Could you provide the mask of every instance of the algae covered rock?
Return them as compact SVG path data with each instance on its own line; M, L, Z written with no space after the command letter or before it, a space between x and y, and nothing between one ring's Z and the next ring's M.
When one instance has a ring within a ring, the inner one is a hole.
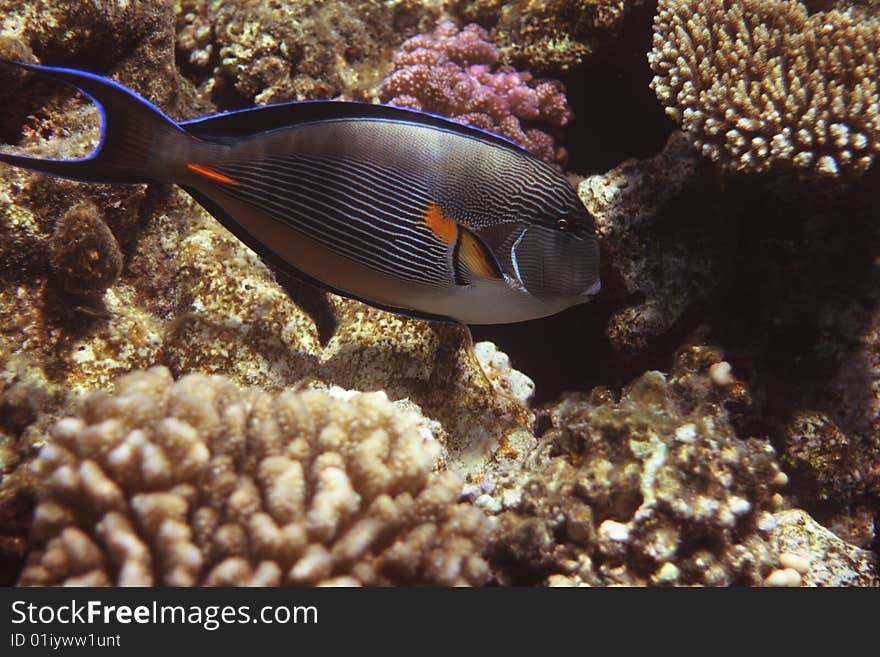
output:
M578 68L597 49L611 41L621 28L626 13L643 0L516 0L509 2L498 0L455 0L452 4L455 11L467 21L473 21L492 29L505 61L545 74L559 75Z
M783 563L799 571L804 586L866 586L877 587L880 583L877 573L877 557L870 552L847 543L818 523L805 512L797 509L778 512L774 515L776 526L771 536Z
M711 205L701 210L699 219L691 220L687 211L709 196L715 182L703 175L697 155L680 134L673 134L662 151L654 157L642 160L627 160L606 174L590 176L579 183L579 197L595 218L606 268L610 267L621 282L620 303L609 320L607 333L613 347L621 352L633 354L644 351L654 339L667 333L689 312L717 289L726 270L725 225L703 219L713 211ZM686 198L685 215L681 217L679 205Z
M89 295L101 294L118 279L122 268L122 253L114 235L102 218L100 210L92 203L84 202L68 211L59 221L50 240L51 265L55 279L64 291L76 295Z
M493 555L506 583L546 583L579 582L592 585L625 584L707 585L760 584L778 562L769 539L770 517L780 472L772 446L766 440L738 438L728 410L746 403L742 386L734 377L715 382L709 373L713 365L724 362L717 350L695 347L680 352L673 373L649 372L636 379L617 400L609 390L596 389L588 396L567 397L551 413L553 428L546 432L520 471L496 480L493 496L500 500L500 528Z
M379 3L375 0L275 3L258 0L208 2L204 0L185 0L177 3L177 49L186 69L215 102L223 107L340 96L362 100L370 98L373 87L380 79L387 62L387 52L408 36L431 27L440 13L441 3L406 0Z
M95 2L83 0L56 2L49 0L1 0L0 5L0 31L4 36L15 38L47 64L65 64L89 69L99 73L114 73L119 81L150 98L161 107L184 107L192 98L181 81L174 66L174 4L161 0L140 0L136 2Z

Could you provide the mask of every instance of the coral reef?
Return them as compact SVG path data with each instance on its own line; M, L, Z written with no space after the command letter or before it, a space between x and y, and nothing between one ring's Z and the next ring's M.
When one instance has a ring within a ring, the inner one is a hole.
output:
M229 1L183 0L177 3L177 53L183 68L199 83L203 92L222 108L296 100L342 96L357 100L368 100L386 65L387 52L408 36L433 27L441 10L441 3L410 0L379 1L375 0L278 3L267 3L262 0Z
M739 440L731 424L730 408L742 407L749 399L741 383L729 374L718 383L709 372L723 361L718 350L696 347L681 350L671 375L649 371L627 387L617 401L609 390L599 389L563 400L552 412L553 428L544 434L522 471L494 482L493 496L500 501L500 527L492 558L506 583L698 585L761 584L779 562L770 540L774 491L783 482L773 449L764 439Z
M492 29L492 33L504 61L544 74L557 75L579 67L588 56L618 33L626 12L643 0L515 0L511 1L493 0L455 0L452 4L454 12L468 21L473 21Z
M702 154L729 170L760 172L786 170L817 177L853 176L868 169L880 147L880 98L876 81L880 78L880 19L860 17L848 11L832 10L809 14L805 5L796 0L697 1L660 0L654 24L654 47L648 58L656 75L652 84L658 98Z
M596 218L603 251L603 294L593 304L523 327L488 327L474 346L464 327L406 319L279 278L184 194L168 187L83 185L2 167L0 185L0 583L316 583L626 584L875 585L880 478L880 233L877 166L862 171L876 151L876 60L877 0L658 3L655 92L683 125L656 157L647 157L672 131L649 90L650 6L612 0L272 2L217 0L111 3L0 0L0 57L84 68L117 78L178 119L275 100L327 97L375 100L384 75L401 83L402 104L455 114L469 103L478 125L554 134L571 117L561 90L501 64L566 79L579 120L565 127L575 169L596 172L634 155L641 157L581 181L579 194ZM97 112L67 89L0 66L0 141L34 156L68 158L86 155L98 140ZM276 504L263 492L296 484L272 467L299 463L307 490L299 505ZM433 71L433 98L409 94L404 73L422 64ZM659 373L679 344L718 344L682 350L670 374ZM695 63L706 33L724 47ZM791 173L826 177L823 185L801 185ZM450 16L480 28L434 27ZM771 73L784 48L789 78ZM558 158L557 146L544 136L545 157ZM285 513L300 513L304 524L285 523ZM765 171L763 176L730 176L730 171ZM194 487L195 472L215 488ZM35 495L40 506L29 542ZM718 168L699 156L718 155Z
M394 398L410 397L447 428L455 461L468 449L479 450L513 428L528 426L528 414L520 401L497 394L471 352L467 330L454 325L437 325L395 316L291 282L282 288L257 257L181 193L163 194L148 201L151 217L126 255L126 266L120 279L102 296L98 310L76 306L53 292L47 255L31 264L29 275L11 271L0 289L0 302L10 330L0 336L0 346L8 355L29 360L38 387L58 386L73 393L104 388L124 372L162 362L178 376L194 370L232 375L241 383L279 389L311 376L352 388L385 391ZM17 247L33 225L31 257L47 249L52 212L74 183L46 180L16 170L10 174L15 183L5 187L21 221L3 226L6 234L19 236ZM323 339L318 327L328 328Z
M472 353L468 331L453 325L439 325L398 317L285 280L284 288L254 255L181 192L163 187L82 185L3 166L0 179L0 314L4 318L0 341L0 382L5 410L0 427L1 503L12 512L25 514L28 505L15 502L34 488L26 466L35 448L44 441L45 427L85 391L111 389L116 378L134 369L164 364L178 377L194 370L229 375L239 384L279 389L311 377L361 390L383 390L394 399L410 398L442 425L450 452L446 462L457 467L491 458L491 449L510 433L526 431L532 416L520 401L495 391ZM24 152L38 157L75 158L91 152L97 140L98 113L81 98L3 67L4 91L26 89L0 113L0 131ZM168 72L173 72L173 24L169 21L139 50L136 45L108 71L106 62L95 66L85 54L75 61L55 60L45 63L79 65L112 75L154 101L175 118L185 118L211 103L193 100ZM19 21L16 36L6 35L4 48L27 53L40 16L29 3L19 3L3 19ZM86 216L88 231L65 243L58 221ZM26 516L9 519L10 536L21 542L27 528ZM72 296L63 285L83 276L89 287ZM77 266L97 252L90 274ZM117 280L102 290L115 275L121 251L122 270ZM134 28L118 25L120 40ZM418 21L406 29L421 30ZM155 84L164 88L154 97Z
M574 118L559 82L533 80L531 74L504 67L496 68L499 56L486 31L477 25L471 24L460 30L450 21L437 26L432 35L424 34L413 37L404 42L399 53L395 55L393 68L379 86L378 97L381 102L443 115L464 123L495 132L523 146L548 162L564 163L567 155L544 126L555 132Z
M784 470L791 476L790 500L854 545L866 547L875 541L874 520L880 488L880 368L878 326L880 271L876 263L880 234L876 219L876 176L871 173L839 190L786 184L783 178L770 185L758 179L732 179L702 164L681 134L675 133L661 154L651 159L625 162L605 175L589 177L579 185L580 197L596 218L607 272L603 272L604 294L611 307L606 332L611 349L628 360L651 358L655 363L673 341L698 340L723 344L756 394L749 422L771 437Z
M238 388L225 378L189 375L174 383L167 369L155 368L126 376L117 383L115 396L100 392L85 396L79 415L58 421L34 466L40 481L30 557L21 579L21 584L160 585L297 585L482 584L489 572L480 554L492 524L475 508L456 502L461 484L453 473L432 474L442 450L417 412L396 408L383 393L349 393L340 389L289 391L276 395Z
M69 378L76 366L71 344L81 337L84 324L93 332L105 313L100 294L116 279L125 259L125 250L136 236L144 188L107 188L44 179L4 166L0 185L0 313L4 317L0 343L0 467L0 509L4 567L20 557L15 546L26 537L33 481L26 466L34 445L41 443L44 425L77 393ZM173 66L172 7L161 0L134 3L48 2L41 0L4 0L0 2L0 54L5 59L80 67L111 75L145 95L167 111L185 116L190 113L194 97ZM98 139L98 115L92 106L66 89L10 67L0 67L0 136L32 156L61 158L82 157L92 150ZM115 346L125 351L125 334L132 325L120 329ZM3 572L3 581L14 581L16 575Z

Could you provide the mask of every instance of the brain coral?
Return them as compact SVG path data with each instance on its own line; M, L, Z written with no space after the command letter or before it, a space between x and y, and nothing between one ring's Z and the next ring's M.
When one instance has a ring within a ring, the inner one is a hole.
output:
M880 146L880 55L880 21L851 12L834 10L810 14L803 4L794 0L700 0L695 2L660 0L654 24L654 47L648 58L655 75L652 86L659 100L703 154L729 170L762 172L774 169L793 169L808 175L827 177L861 173L870 166Z
M484 29L474 24L459 30L451 21L439 25L432 35L424 34L406 40L394 60L394 67L379 87L378 95L381 102L444 115L458 121L492 131L520 144L546 161L563 163L567 157L563 148L557 147L551 134L534 126L539 125L550 130L555 130L567 124L573 117L561 86L553 81L535 81L528 72L520 72L505 66L498 68L499 55Z
M462 484L452 473L432 474L441 450L418 412L397 408L381 393L350 393L319 390L288 391L275 395L237 387L222 376L189 375L175 382L163 367L122 377L113 396L100 392L85 396L79 416L59 420L35 463L40 494L33 527L32 551L20 584L156 585L482 584L488 573L480 554L492 524L474 507L456 503Z

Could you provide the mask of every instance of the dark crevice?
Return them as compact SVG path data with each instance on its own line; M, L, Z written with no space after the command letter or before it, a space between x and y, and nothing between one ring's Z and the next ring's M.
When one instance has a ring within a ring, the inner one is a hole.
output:
M564 143L569 152L568 170L586 175L605 172L626 159L652 157L661 150L669 135L677 127L666 116L649 85L653 75L646 57L652 46L652 19L657 2L647 2L628 11L618 38L612 42L613 47L601 48L587 59L584 66L562 79L566 86L569 102L575 114L575 119L566 131Z

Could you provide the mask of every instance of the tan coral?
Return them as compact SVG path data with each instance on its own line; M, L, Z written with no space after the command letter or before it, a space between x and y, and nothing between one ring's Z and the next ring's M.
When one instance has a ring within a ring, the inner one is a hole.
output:
M20 584L212 585L423 584L447 585L482 584L488 573L480 554L493 525L475 508L457 502L462 483L453 473L431 473L442 451L419 413L394 406L383 393L346 393L340 389L287 391L274 395L251 389L241 390L223 376L189 375L174 383L166 368L155 368L121 378L113 396L100 392L85 396L79 415L58 421L34 466L41 483L32 536L32 550Z
M860 174L870 166L880 146L880 96L877 89L880 76L880 21L852 12L833 10L809 15L806 6L795 0L700 0L695 2L660 0L654 24L654 47L648 57L655 76L651 86L662 104L703 154L727 169L752 172L787 169L822 177Z

